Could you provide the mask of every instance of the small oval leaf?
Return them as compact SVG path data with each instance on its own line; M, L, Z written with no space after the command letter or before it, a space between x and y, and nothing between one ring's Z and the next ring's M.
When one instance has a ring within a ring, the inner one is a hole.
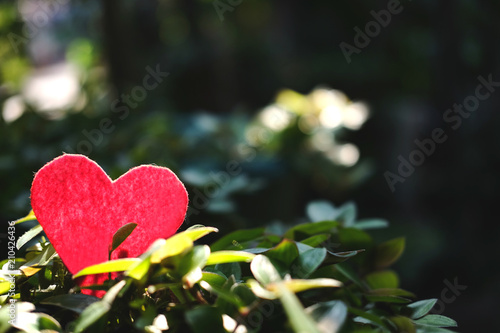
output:
M117 230L113 236L110 251L111 252L113 251L121 245L126 239L134 230L137 226L137 224L132 222L133 223L128 223L124 225Z

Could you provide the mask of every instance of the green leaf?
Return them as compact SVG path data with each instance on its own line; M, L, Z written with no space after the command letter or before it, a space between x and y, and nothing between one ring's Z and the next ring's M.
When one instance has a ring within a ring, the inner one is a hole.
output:
M10 287L11 283L8 281L1 281L0 284L0 295L6 294L10 289Z
M406 298L397 296L377 295L365 295L366 299L372 302L395 303L399 304L408 303L412 300Z
M189 310L185 312L185 317L186 321L191 329L195 333L206 333L208 329L212 333L227 333L223 326L222 315L217 308L209 306L199 306L199 307Z
M360 279L354 270L352 270L349 266L341 264L337 264L335 267L337 271L343 275L348 279L350 280L363 290L368 290L368 287L365 282Z
M180 275L189 288L191 287L202 278L202 273L201 269L205 264L210 254L210 249L208 245L195 246L195 247L183 257L175 271L170 274L175 275Z
M428 313L434 306L438 300L436 299L426 299L428 300L423 300L412 303L407 305L408 308L412 310L411 317L413 319L417 319L422 317Z
M301 292L306 290L318 288L337 287L342 287L342 282L333 279L325 278L319 278L317 279L297 279L285 280L276 284L270 284L266 287L272 291L277 292L279 288L275 285L283 283L289 290L295 293Z
M307 215L309 219L313 222L317 222L331 220L335 220L337 210L330 202L323 200L316 200L318 201L313 201L308 204L306 210Z
M399 296L410 297L414 298L415 296L414 294L408 291L402 289L396 288L378 288L380 289L375 289L370 291L369 293L370 295L385 296Z
M230 249L239 248L240 243L248 241L253 240L264 235L265 228L257 228L253 229L239 230L228 234L228 235L224 236L215 242L210 246L212 251L217 251Z
M372 229L384 228L388 226L389 225L388 221L387 221L383 219L367 219L363 220L359 220L351 227L363 230Z
M202 225L194 225L189 228L183 232L182 233L189 237L193 241L195 241L201 238L210 233L220 231L216 228L212 227L206 227Z
M103 298L102 301L107 303L110 304L114 301L116 297L123 294L128 288L131 284L131 280L121 280L121 281L112 286L106 293Z
M440 327L430 326L417 325L417 328L416 333L455 333L455 332L445 328Z
M147 258L143 260L140 260L129 267L129 268L124 274L133 278L136 280L141 280L148 272L151 265L150 258Z
M187 235L183 233L178 233L167 239L161 247L151 254L151 263L155 264L160 262L165 259L171 257L178 255L189 250L193 247L193 240Z
M112 240L110 251L111 252L118 248L134 230L137 226L137 224L135 223L127 223L119 228L114 234Z
M247 306L249 306L256 301L257 297L256 296L252 291L246 284L241 284L237 283L232 286L231 287L230 292L234 295L235 295Z
M457 322L454 320L450 318L441 315L429 314L424 317L417 320L414 320L414 323L420 325L438 327L457 327Z
M250 262L256 257L255 254L250 253L242 251L219 251L215 252L211 252L205 265L212 265L225 263L238 262Z
M383 328L387 328L387 326L382 319L378 316L372 313L368 312L352 307L348 307L348 311L358 317L353 319L356 322L368 322L379 326ZM363 318L365 320L359 320L359 317Z
M52 305L56 306L73 311L77 313L81 313L91 304L101 300L94 296L82 294L64 294L62 295L58 295L46 298L40 302L41 304Z
M403 316L395 316L389 318L391 322L395 324L397 328L397 332L413 333L417 332L415 326L412 321L408 318Z
M33 211L34 210L30 210L29 214L26 216L15 221L14 220L15 224L18 224L23 223L29 221L36 220L36 217Z
M356 255L362 252L364 252L364 248L359 250L348 251L340 252L335 252L327 251L327 257L325 261L325 264L335 264L343 262Z
M399 280L398 275L393 271L389 270L385 270L371 273L365 276L365 280L372 289L387 288L399 288Z
M158 239L152 243L149 247L147 251L140 256L141 261L131 266L127 272L124 274L133 278L137 280L141 280L148 273L151 263L150 259L152 254L159 249L166 243L166 239Z
M307 238L310 236L322 233L329 232L335 227L339 226L339 223L335 221L322 221L320 222L314 222L310 223L300 224L290 229L285 233L284 237L290 239L299 240Z
M302 333L306 332L311 333L321 333L317 328L315 323L311 317L306 313L300 302L294 293L289 290L285 285L281 283L277 283L276 285L278 289L279 297L291 325L293 329L296 333Z
M293 277L302 278L306 278L314 272L323 262L326 257L327 250L323 248L313 248L300 254L298 258L294 262L291 266L291 272Z
M275 282L281 281L281 276L271 262L266 256L262 255L258 255L251 261L250 268L254 276L258 281L264 285Z
M203 276L201 268L197 267L196 267L190 271L182 277L183 285L184 289L191 289L195 284L201 280Z
M78 318L75 323L74 333L82 332L96 322L110 311L111 305L106 302L100 301L91 304L86 308Z
M331 234L327 233L323 233L325 234L320 234L309 237L301 241L299 241L303 244L313 247L315 247L322 244L328 240L331 236Z
M101 263L87 267L83 269L73 276L73 280L74 279L81 276L95 274L116 272L129 270L128 269L142 260L135 258L121 258L123 259L118 259Z
M258 297L264 299L273 300L278 298L278 294L263 287L260 283L255 280L251 279L250 278L247 282L247 283L252 292Z
M266 256L271 259L282 262L287 266L290 266L295 259L299 256L299 252L295 242L291 241L286 238L277 245L266 252Z
M336 215L333 219L337 221L341 221L344 227L351 227L353 226L357 216L357 208L354 202L348 202L343 205L336 210Z
M342 246L342 248L351 250L354 249L370 249L373 245L373 241L371 236L367 233L361 230L353 228L343 228L338 231L339 242Z
M203 272L202 275L202 280L208 283L210 286L215 287L221 288L223 284L227 281L227 278L219 274L211 272Z
M227 277L234 276L235 280L241 280L242 271L241 268L240 264L237 262L231 262L233 263L228 263L216 264L214 268L214 270L219 272L223 274Z
M30 276L34 274L40 270L40 267L46 266L51 260L57 256L57 253L51 243L43 249L41 253L26 263L21 266L20 269L26 276Z
M16 247L18 250L41 232L43 231L42 226L38 224L26 232L17 240Z
M15 319L13 326L19 330L31 333L32 331L33 333L47 330L52 330L58 332L62 330L61 326L57 320L50 316L44 313L18 312Z
M318 329L323 333L335 333L339 331L343 324L347 316L348 310L346 305L341 301L337 301L335 300L333 301L318 303L306 308L306 312L314 319L317 324Z
M214 294L237 307L239 309L240 309L244 308L245 304L239 299L239 297L230 291L229 290L225 290L225 286L220 286L212 285L205 281L200 281L199 285L204 289Z
M384 268L389 266L395 262L402 254L404 250L405 246L405 238L401 237L385 242L381 244L376 247L375 262L375 266L378 268Z

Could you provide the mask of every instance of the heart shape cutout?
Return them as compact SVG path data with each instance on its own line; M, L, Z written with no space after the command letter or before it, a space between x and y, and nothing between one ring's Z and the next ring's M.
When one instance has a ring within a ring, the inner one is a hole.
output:
M138 225L127 239L112 253L111 259L140 256L155 239L171 237L184 221L188 203L188 195L184 186L174 173L167 168L150 165L143 165L132 169L114 181L109 177L97 163L82 155L65 154L48 163L37 172L34 178L31 190L31 205L37 219L60 257L69 270L73 274L88 266L107 261L113 235L123 225L133 222ZM107 273L96 276L90 276L78 281L81 286L95 283L102 283L107 277Z

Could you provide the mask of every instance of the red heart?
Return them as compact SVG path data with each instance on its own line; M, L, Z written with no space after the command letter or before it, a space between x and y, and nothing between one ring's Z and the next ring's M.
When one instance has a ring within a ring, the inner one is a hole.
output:
M173 172L166 168L149 165L144 165L131 169L113 182L98 164L82 155L66 154L55 159L40 169L35 176L31 190L31 202L34 213L63 262L73 274L88 266L107 261L110 246L114 233L123 225L132 222L138 224L133 233L112 253L112 259L138 256L144 252L153 241L159 238L167 238L174 234L184 220L188 202L188 197L185 187ZM87 278L81 285L103 282L107 278L105 274L93 279Z

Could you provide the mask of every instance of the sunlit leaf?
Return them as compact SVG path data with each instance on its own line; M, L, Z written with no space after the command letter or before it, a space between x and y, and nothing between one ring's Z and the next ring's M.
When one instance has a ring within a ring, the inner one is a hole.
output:
M212 227L208 227L201 225L195 225L182 232L182 233L191 238L192 241L195 241L201 238L210 233L220 231L216 228Z
M163 246L167 241L163 239L158 239L152 243L145 253L144 253L138 258L142 260L131 266L127 272L124 274L133 278L137 280L140 280L145 277L149 270L151 263L150 259L152 254Z
M278 294L265 288L257 281L255 280L251 279L246 282L254 294L258 297L264 299L273 300L278 298Z
M160 263L163 259L174 256L178 255L186 251L191 249L193 246L193 241L190 237L183 233L179 233L174 235L166 240L164 244L157 250L151 255L151 263Z
M73 275L73 279L81 276L95 274L116 272L129 270L128 269L141 260L137 258L123 258L101 263L87 267L78 272L77 274Z
M216 252L212 252L208 258L206 265L210 265L226 263L237 262L250 262L257 256L254 254L242 251L218 251Z
M281 281L281 276L271 262L266 256L262 255L257 255L251 262L250 268L254 276L258 281L264 285L266 285L270 283L275 282Z
M43 231L42 226L38 224L26 232L18 239L16 244L16 248L19 249L36 236L41 232Z
M26 216L15 221L14 220L15 224L18 224L29 221L36 220L36 217L33 211L34 210L30 210L29 214Z
M289 290L284 284L278 282L277 286L280 300L286 313L293 330L297 333L301 333L305 332L312 333L320 333L316 326L315 322L313 320L305 311L300 302L294 293Z
M193 287L197 282L201 280L203 276L201 268L197 267L196 267L183 276L182 279L185 288L188 289Z
M0 284L0 295L6 294L10 289L11 283L12 282L6 281L1 281Z
M290 290L295 293L301 292L306 290L318 288L337 287L342 287L342 282L333 279L321 278L316 279L296 279L286 280L277 283L282 283ZM278 290L277 284L269 284L267 287L269 290L277 292Z

